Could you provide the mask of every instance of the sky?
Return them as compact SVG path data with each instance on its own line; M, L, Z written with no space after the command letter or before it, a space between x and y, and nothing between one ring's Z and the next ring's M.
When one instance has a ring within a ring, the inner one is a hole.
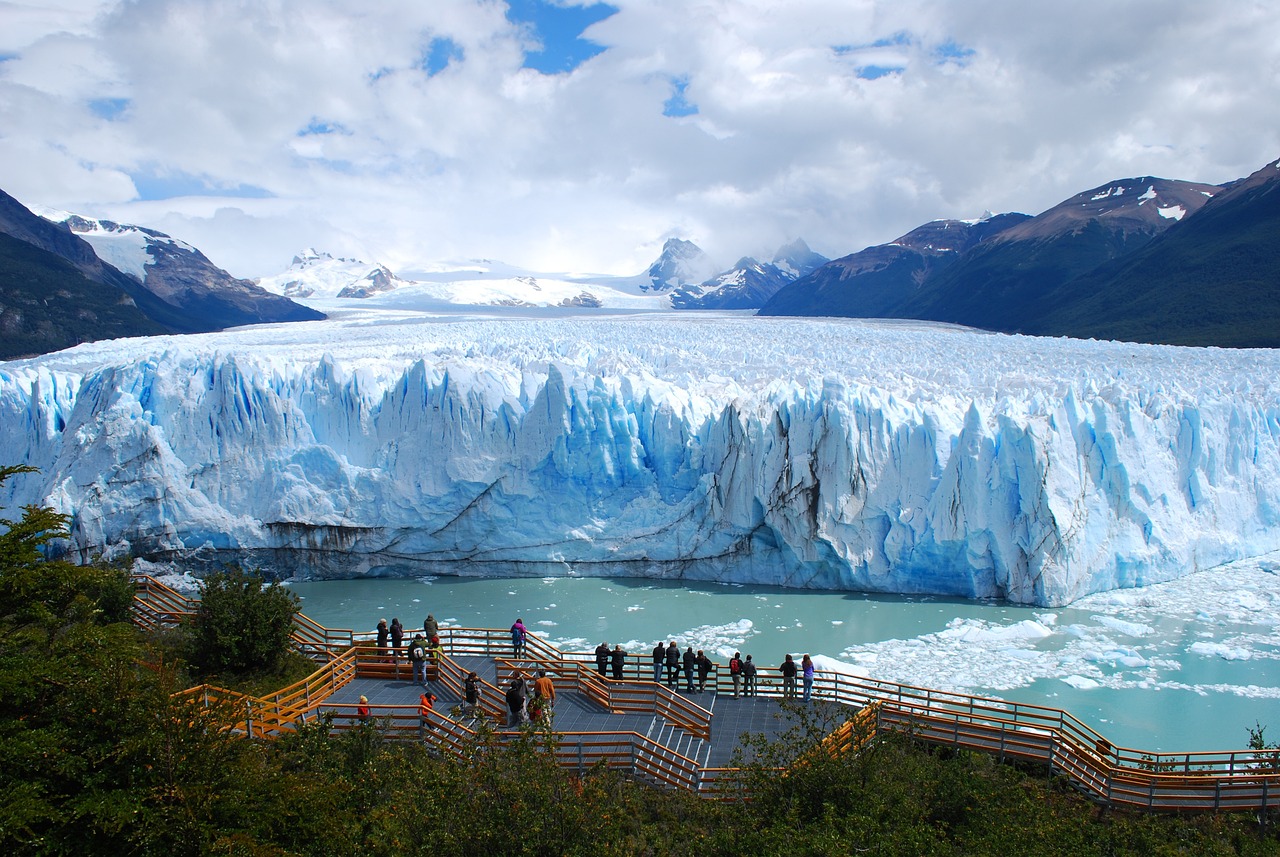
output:
M1147 175L1219 183L1243 177L1280 157L1280 0L1075 0L1055 3L1002 0L414 0L0 0L0 188L22 201L155 228L194 244L238 277L275 274L307 246L412 272L450 261L487 258L546 272L638 274L673 236L697 243L726 269L744 254L765 258L797 236L830 258L889 241L934 218L976 218L986 211L1035 213L1113 179Z

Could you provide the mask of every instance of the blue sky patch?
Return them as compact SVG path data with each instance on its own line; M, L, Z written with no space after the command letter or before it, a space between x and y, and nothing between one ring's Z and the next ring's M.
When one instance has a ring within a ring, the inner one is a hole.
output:
M110 121L118 118L130 105L130 99L122 98L100 98L90 100L88 106L93 113L100 118Z
M181 172L162 175L149 172L129 174L142 201L161 200L189 196L210 196L244 198L269 198L273 196L269 191L259 187L242 184L235 187L213 187L207 181L196 176Z
M895 74L899 74L905 71L905 67L897 66L866 65L858 67L856 74L858 78L869 80L875 80L887 76Z
M436 38L431 42L418 64L418 68L426 72L428 76L433 76L444 70L454 61L462 62L464 56L464 52L461 46L449 38Z
M679 117L697 114L699 110L697 106L689 102L686 97L686 91L690 81L686 77L672 79L673 94L664 102L663 115L671 117Z
M963 65L967 65L969 59L976 55L976 51L958 44L952 40L948 40L934 50L935 59L940 63L953 62Z
M296 136L300 137L325 135L337 133L347 135L351 134L345 127L338 123L330 122L313 117L303 129L297 132Z
M571 71L587 60L603 52L605 48L580 37L590 25L609 17L618 11L616 7L592 0L587 0L576 5L561 5L544 0L509 0L508 18L512 23L526 26L541 45L541 50L527 52L523 66L547 74L557 74Z

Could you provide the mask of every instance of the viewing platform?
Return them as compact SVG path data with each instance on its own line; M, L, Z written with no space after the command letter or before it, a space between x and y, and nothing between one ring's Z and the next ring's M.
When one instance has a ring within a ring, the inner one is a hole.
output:
M744 733L772 740L800 722L799 709L782 699L782 680L776 669L760 669L758 696L734 698L727 670L713 669L703 693L680 692L654 681L650 654L625 656L621 680L598 674L593 653L565 653L530 632L524 652L515 658L507 629L442 628L441 653L429 665L427 687L438 699L425 721L418 709L423 686L413 682L413 669L403 651L381 650L363 634L326 628L298 614L292 635L296 647L320 665L312 675L267 697L255 698L204 685L178 694L196 705L230 700L246 713L233 727L250 738L272 739L327 714L335 732L355 727L360 695L368 697L371 719L389 740L425 740L444 753L463 757L478 738L479 718L463 706L463 683L471 670L481 678L478 707L500 740L507 740L505 690L516 676L545 671L556 687L556 703L551 727L559 763L582 771L599 763L664 786L684 788L705 796L725 796L742 765L753 761L742 739ZM905 733L917 740L989 753L997 758L1041 763L1101 805L1156 811L1256 811L1280 808L1280 750L1162 753L1119 747L1063 710L821 671L815 675L812 706L833 731L823 745L833 753L856 751L887 732ZM135 622L145 628L177 625L193 612L197 603L146 576L136 577Z

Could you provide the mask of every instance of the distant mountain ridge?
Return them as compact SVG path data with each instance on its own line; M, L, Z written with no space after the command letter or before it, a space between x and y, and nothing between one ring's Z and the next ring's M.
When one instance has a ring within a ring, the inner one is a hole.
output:
M940 220L925 224L887 244L874 246L826 263L782 289L762 306L760 315L798 315L876 317L895 317L902 307L929 278L957 261L963 253L982 241L1029 218L1020 214L1004 214L971 221Z
M781 289L798 278L810 273L829 260L812 251L801 238L779 249L770 263L762 263L750 257L744 257L730 270L719 274L697 285L680 286L671 293L671 306L676 309L753 309L761 307Z
M1228 347L1280 347L1280 164L1277 160L1243 179L1225 186L1192 216L1185 217L1139 250L1091 272L1046 296L1044 311L1025 325L1028 333Z
M671 237L665 242L659 258L646 270L647 282L641 284L641 290L666 291L705 281L717 275L714 264L700 247L690 241Z
M288 270L281 274L257 279L258 285L270 292L292 298L346 298L361 299L393 290L411 282L399 278L384 265L367 263L353 258L334 257L328 253L309 248L294 256Z
M787 286L762 307L759 314L907 318L947 322L1004 332L1129 339L1154 343L1270 347L1280 345L1280 166L1273 164L1227 186L1145 177L1116 180L1076 195L1038 215L1002 215L977 222L935 221L893 241L835 260Z
M49 212L52 220L41 216L0 190L0 232L7 238L0 264L0 327L6 334L0 349L0 359L43 353L87 341L124 336L212 331L252 323L322 319L325 315L264 291L248 281L238 280L216 266L193 247L154 230L80 217L66 212Z

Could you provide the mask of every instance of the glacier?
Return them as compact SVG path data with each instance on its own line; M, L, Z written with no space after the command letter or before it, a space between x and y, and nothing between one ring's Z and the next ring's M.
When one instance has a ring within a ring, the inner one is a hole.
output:
M128 555L211 564L240 561L294 577L354 577L366 575L621 576L771 584L792 587L959 596L1058 607L1091 593L1152 584L1280 548L1280 351L1183 348L1000 335L925 323L765 318L737 314L583 313L431 314L372 299L322 306L328 321L247 327L218 333L94 343L0 366L0 461L37 467L0 485L0 507L44 503L71 517L64 549L80 559Z

